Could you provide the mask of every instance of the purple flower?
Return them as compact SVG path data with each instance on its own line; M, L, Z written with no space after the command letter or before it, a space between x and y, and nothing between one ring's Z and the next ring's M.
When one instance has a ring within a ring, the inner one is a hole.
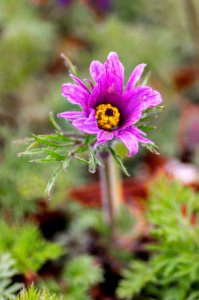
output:
M134 126L140 119L143 111L149 108L155 107L161 103L162 99L160 94L148 86L141 85L136 87L136 84L139 80L146 65L142 64L138 65L133 71L124 89L124 68L116 53L111 52L104 64L98 61L92 61L90 68L90 73L95 83L94 84L89 80L86 81L91 85L89 89L77 76L70 74L76 84L68 83L62 85L62 95L68 99L68 101L81 107L81 111L67 111L57 115L68 120L78 129L88 134L96 134L97 139L94 147L115 139L121 140L129 150L129 156L135 155L139 147L139 142L153 144L153 142L146 138L146 134L142 131Z
M57 0L58 4L62 6L68 6L71 2L71 0Z
M103 13L103 12L107 12L111 11L112 7L112 1L110 0L85 0L82 2L91 8Z

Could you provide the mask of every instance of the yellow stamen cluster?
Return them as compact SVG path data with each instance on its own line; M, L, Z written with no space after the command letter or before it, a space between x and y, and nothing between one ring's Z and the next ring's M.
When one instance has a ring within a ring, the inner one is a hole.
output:
M101 129L108 130L106 131L111 131L118 126L120 119L120 113L117 107L113 106L110 104L101 104L96 107L96 113L95 115L97 120L98 126Z

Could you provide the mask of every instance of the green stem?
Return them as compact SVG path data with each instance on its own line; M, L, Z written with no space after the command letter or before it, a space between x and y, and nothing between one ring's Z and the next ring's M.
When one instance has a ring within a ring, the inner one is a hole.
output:
M101 155L101 159L103 164L104 165L99 167L100 182L101 188L102 209L103 211L105 221L108 226L111 226L112 231L114 231L115 223L116 220L119 212L122 196L122 184L120 178L120 173L118 167L113 159L112 154L111 156L108 152L106 153L102 153Z

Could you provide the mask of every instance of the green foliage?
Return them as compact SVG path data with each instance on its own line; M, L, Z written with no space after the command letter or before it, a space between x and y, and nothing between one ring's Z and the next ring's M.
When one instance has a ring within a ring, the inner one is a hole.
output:
M93 257L89 255L85 254L81 254L74 257L66 263L63 271L58 281L50 280L42 281L39 283L39 287L46 286L48 290L58 295L59 294L62 296L61 299L66 300L73 300L71 299L80 300L93 300L90 296L90 292L91 288L99 283L103 281L103 274L102 269L98 265Z
M9 214L17 221L26 216L33 213L37 213L39 209L39 202L44 196L44 191L49 178L49 174L53 173L54 165L47 164L45 168L40 164L27 164L27 160L24 158L17 158L17 153L25 146L18 144L12 142L18 138L9 131L4 128L0 128L0 139L6 140L6 144L1 154L3 158L1 161L0 174L0 201L1 213L5 215ZM49 209L55 207L55 204L65 202L63 195L70 185L85 183L87 178L84 175L85 169L77 170L78 161L74 161L67 176L59 176L56 183L56 189L54 190L53 201L48 202Z
M124 165L121 157L112 147L109 147L109 149L114 159L117 164L121 169L124 173L125 175L130 176L129 172L128 171Z
M150 138L157 143L161 150L161 154L163 155L170 156L168 157L175 156L177 152L178 154L179 148L178 138L179 134L180 118L180 113L179 109L175 106L175 104L172 106L168 103L164 112L158 120L156 124L158 128L158 130L154 130L150 132ZM170 96L167 97L169 99ZM164 100L166 100L166 97L165 98Z
M32 285L27 289L23 289L17 297L16 300L61 300L62 298L50 293L46 288L41 289L43 290L38 290Z
M161 300L177 300L198 299L199 291L199 237L198 239L199 227L197 216L199 209L199 194L195 193L189 188L185 187L174 181L169 180L161 176L151 187L151 195L149 201L148 214L148 220L153 227L151 232L157 242L151 244L148 248L153 254L148 262L133 260L130 267L123 272L123 279L120 283L117 293L123 299L132 299L132 297L138 294L156 297Z
M20 289L22 285L19 283L12 283L12 275L13 277L16 273L17 275L17 270L15 268L15 260L12 259L9 253L5 253L0 256L0 299L5 300L9 299L14 297L16 292Z
M9 141L11 145L6 146L2 154L3 155L3 159L1 163L0 174L0 200L1 212L11 214L13 218L18 219L28 213L36 212L37 208L37 200L43 196L43 192L45 187L45 177L48 178L47 175L48 170L42 172L37 165L34 169L32 168L30 169L24 162L24 160L16 159L16 150L11 143L11 138L7 136L7 140ZM17 174L17 176L14 175Z
M95 173L97 165L101 164L96 155L96 151L91 148L89 145L95 141L96 137L92 135L79 134L74 132L64 132L51 114L50 119L56 130L54 134L48 135L33 135L33 137L25 140L24 142L28 145L27 149L23 152L18 154L21 156L30 156L35 158L30 160L30 162L44 163L53 162L58 162L59 164L50 179L47 185L46 190L46 195L50 198L52 190L54 186L56 180L59 174L62 170L66 171L72 159L75 159L85 164L87 164L91 173Z
M102 271L100 267L99 267L91 256L85 255L79 255L74 258L67 264L63 274L63 279L67 286L66 296L63 298L66 300L72 299L81 300L87 300L91 299L88 295L89 289L96 284L102 281L103 277Z
M164 106L158 106L153 108L148 108L142 115L141 119L139 121L136 125L139 129L146 133L150 132L155 129L156 129L156 126L151 123L157 118L159 113L166 107ZM155 144L146 144L144 143L141 145L151 152L157 154L159 154L158 149L160 148Z
M153 280L153 269L150 268L150 266L146 266L146 264L142 262L136 261L132 261L128 269L124 270L122 274L124 278L120 283L119 287L117 291L118 296L122 299L132 299L132 295L133 296L137 294L140 293L147 283L154 281Z
M89 229L93 230L100 234L104 239L109 244L112 232L110 227L108 227L105 221L102 213L99 208L86 208L81 205L74 203L70 205L70 212L73 216L73 221L70 226L70 233L74 236L78 235L78 239L82 241L85 234ZM127 207L121 204L120 210L118 215L115 221L115 225L118 231L122 234L127 234L131 233L135 221Z
M144 0L138 0L134 2L126 0L122 1L118 0L114 0L116 13L121 19L122 17L123 22L130 22L136 24L142 24L151 28L155 27L155 28L164 26L165 27L172 28L170 35L175 34L182 33L184 28L185 23L183 11L183 6L180 0L172 1L174 0L167 0L163 1L155 0L151 0L149 3ZM185 34L183 38L187 37ZM179 43L181 41L176 41Z
M76 204L71 205L70 208L71 213L73 214L74 222L72 222L70 230L71 230L72 234L80 234L81 237L87 230L92 228L99 232L103 235L108 235L109 237L109 227L108 229L105 223L102 215L101 210L93 208L85 208L75 203Z
M8 225L5 221L1 220L0 225L1 236L0 243L0 253L8 252L8 250L16 261L16 265L18 270L23 273L28 274L28 272L34 272L38 271L41 266L49 259L55 259L63 254L63 249L58 244L46 241L42 236L36 225L27 223L22 225L16 224L12 225Z

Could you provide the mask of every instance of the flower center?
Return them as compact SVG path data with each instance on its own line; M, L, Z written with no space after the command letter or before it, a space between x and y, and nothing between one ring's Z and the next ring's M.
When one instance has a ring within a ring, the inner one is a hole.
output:
M96 107L96 112L95 116L97 120L98 126L101 129L108 130L106 131L111 131L118 126L120 119L120 113L117 107L113 106L110 104L101 104Z

